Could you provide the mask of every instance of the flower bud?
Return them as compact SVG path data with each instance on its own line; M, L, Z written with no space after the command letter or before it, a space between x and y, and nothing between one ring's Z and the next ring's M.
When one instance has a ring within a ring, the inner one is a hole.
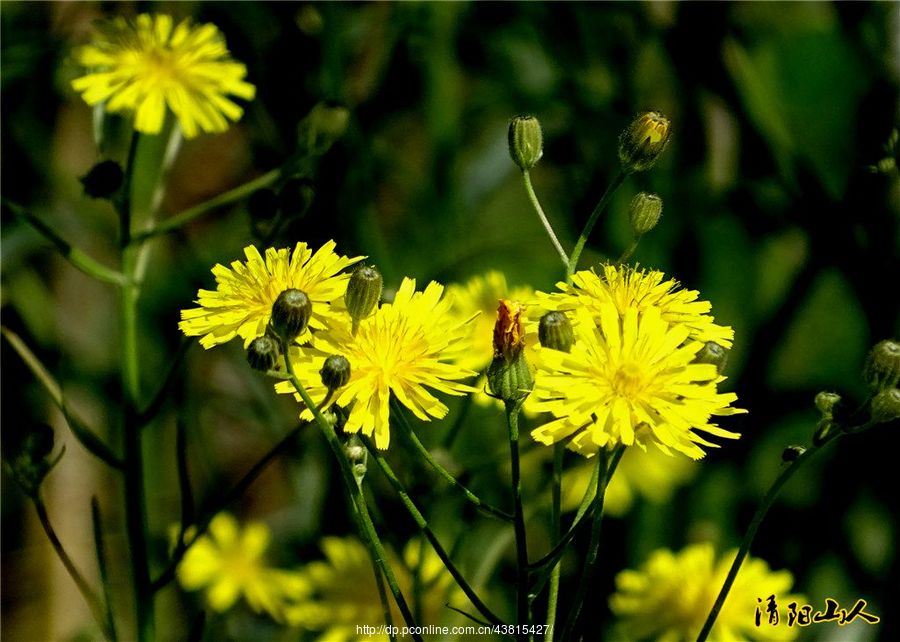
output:
M350 276L345 297L345 304L354 322L354 326L373 312L380 300L383 286L382 276L374 266L361 266Z
M863 372L865 380L873 391L896 387L900 378L900 343L892 340L883 340L872 348L867 358Z
M278 198L273 190L266 188L257 190L251 194L247 202L247 211L252 221L260 221L272 219L276 216L278 209Z
M806 450L803 446L796 445L792 445L785 448L782 453L781 457L783 462L792 462L797 460Z
M350 112L346 107L335 101L325 101L316 104L306 117L302 120L298 127L298 140L301 147L312 154L324 154L346 131L349 124Z
M367 471L367 450L357 434L352 434L346 443L344 448L346 457L351 465L354 477L358 485L361 485Z
M312 311L312 305L306 293L298 289L290 288L280 293L272 307L271 326L279 338L288 343L292 341L306 330Z
M105 160L94 165L87 174L79 179L82 184L84 192L88 197L107 199L113 196L120 188L124 180L124 173L121 166L113 160Z
M494 327L493 338L494 358L502 357L506 362L510 362L517 358L524 348L525 333L522 318L524 307L518 302L501 299L497 311L497 319Z
M542 316L539 322L538 334L541 346L563 352L570 352L575 340L574 331L571 323L565 313L560 311L551 311Z
M530 392L534 386L533 372L525 357L524 329L522 321L523 306L517 302L501 300L498 309L498 314L493 335L494 357L487 371L488 387L493 395L507 403L524 399Z
M640 114L621 134L619 140L619 157L623 170L627 173L649 170L656 162L668 143L671 133L670 121L660 113L651 111Z
M631 200L629 211L629 219L634 235L639 237L653 229L657 224L661 216L663 204L661 198L655 194L644 192L640 192Z
M820 391L815 398L815 405L823 417L832 418L834 408L840 403L842 399L840 395L834 392L824 391Z
M517 116L510 121L508 132L508 142L510 155L515 164L523 171L527 171L534 167L543 155L542 131L538 119L532 116Z
M334 391L346 385L349 381L351 373L351 366L347 358L342 355L330 355L325 361L320 371L321 380L324 386L330 391Z
M717 371L721 374L727 362L727 351L724 347L713 341L707 341L704 345L696 354L692 362L700 364L711 364L716 366Z
M268 334L253 339L248 347L247 352L247 360L251 368L263 372L267 372L275 368L280 352L280 348L277 340Z
M896 388L889 388L881 391L872 398L870 415L873 422L878 423L885 423L900 418L900 391Z

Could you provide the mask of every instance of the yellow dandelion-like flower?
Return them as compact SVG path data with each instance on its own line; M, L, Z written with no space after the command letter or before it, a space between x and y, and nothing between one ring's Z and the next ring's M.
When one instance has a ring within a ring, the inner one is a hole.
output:
M654 504L663 504L669 500L676 489L690 481L696 473L698 464L686 458L669 456L656 448L644 450L638 448L625 451L607 488L604 501L604 515L621 516L629 511L637 498L642 498ZM562 472L562 511L572 511L578 507L586 493L596 466L588 460Z
M212 269L217 285L216 291L199 290L197 302L201 307L181 311L180 329L186 336L202 336L200 343L207 349L226 342L239 335L243 339L245 348L254 339L264 334L271 315L271 308L279 294L286 289L294 288L304 291L312 304L312 314L309 324L312 329L323 329L331 315L330 303L343 295L349 275L340 272L365 257L350 258L336 254L334 241L329 241L314 253L305 243L298 243L292 252L288 249L266 249L264 258L254 246L247 246L244 251L247 261L234 261L229 268L219 264ZM308 330L297 339L301 342L306 341L310 335Z
M691 363L703 343L689 340L690 330L685 324L668 324L657 307L648 307L641 314L637 307L628 307L621 316L611 300L599 304L599 326L595 325L590 311L583 309L573 311L576 343L569 353L539 348L539 365L534 393L536 409L551 412L555 419L535 429L531 435L538 441L548 445L571 438L567 447L586 456L592 456L600 448L637 444L643 449L649 441L668 454L673 449L697 460L705 455L700 445L716 447L697 434L698 430L720 437L737 438L738 434L721 429L710 421L711 415L728 415L746 411L730 407L737 395L730 393L718 393L716 386L722 379L713 365Z
M601 265L601 277L592 271L580 271L572 276L572 286L562 282L557 284L561 292L548 294L537 293L529 315L533 320L549 310L570 311L581 308L588 310L596 324L604 304L611 302L621 316L627 309L634 308L641 312L651 308L657 309L665 322L682 324L688 328L690 337L699 341L713 341L728 349L732 344L734 333L732 328L715 324L713 317L709 315L712 306L708 301L698 300L698 291L681 289L677 281L665 278L662 272L609 264Z
M103 103L107 112L135 112L135 131L154 135L161 131L167 107L175 114L186 138L192 138L203 132L215 133L227 130L230 121L238 121L244 112L229 96L250 100L255 97L255 87L244 80L247 67L232 60L222 35L214 24L193 25L188 19L174 26L172 16L141 14L132 22L120 17L102 24L94 41L75 52L76 61L89 70L87 74L72 81L72 86L90 106Z
M656 550L639 570L624 570L616 576L616 592L610 599L610 608L619 619L617 626L622 638L630 640L653 640L659 642L678 642L696 639L714 603L736 554L733 549L716 561L713 546L708 543L690 545L678 553L665 549ZM794 579L789 571L771 571L765 561L748 556L743 564L711 632L710 639L719 642L790 640L796 638L798 627L788 627L786 605L793 601L803 603L804 597L789 594ZM782 611L777 624L769 623L766 598L775 595L776 603ZM756 608L761 612L760 625L756 625Z
M278 621L282 621L287 602L306 592L306 581L300 574L266 566L264 556L270 540L270 532L264 524L257 522L248 523L242 530L234 517L227 513L218 513L210 523L208 534L201 536L188 550L175 571L181 586L188 591L205 590L205 598L211 609L217 612L224 612L231 608L242 595L254 612L265 612Z
M456 364L454 359L469 347L469 328L449 313L450 302L443 294L444 286L432 281L423 292L415 291L416 281L405 277L392 303L384 304L367 318L360 321L354 334L349 313L339 313L342 301L335 305L334 318L324 332L316 334L313 347L293 349L292 356L299 377L314 400L324 399L327 392L318 374L327 356L337 354L347 358L352 369L348 383L337 391L329 403L345 407L352 405L344 430L348 432L361 432L374 438L377 447L384 450L389 444L389 402L391 394L423 421L445 417L448 407L429 392L426 387L451 395L462 395L476 390L460 381L476 374ZM275 386L278 392L295 393L291 382L281 382ZM306 409L300 416L311 420L312 414Z
M361 634L358 625L378 626L384 624L384 617L369 555L363 544L354 538L325 537L320 544L326 560L309 563L299 570L299 574L311 589L307 597L298 600L286 610L285 615L288 624L321 633L316 639L320 642L359 642L388 639L387 634L375 635ZM394 570L401 591L407 595L417 593L419 601L419 626L438 625L449 612L445 604L461 605L465 603L461 592L453 582L452 577L430 547L422 548L420 541L411 541L405 546L402 564L391 550L387 549L389 563ZM401 625L404 620L392 599L392 618L395 625ZM424 549L424 556L420 560L420 552ZM414 584L421 588L414 592ZM417 571L418 579L413 578Z

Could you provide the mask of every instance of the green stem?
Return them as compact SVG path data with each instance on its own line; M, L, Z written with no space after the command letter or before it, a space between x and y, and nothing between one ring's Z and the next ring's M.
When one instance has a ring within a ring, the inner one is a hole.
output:
M577 268L578 262L585 245L597 221L610 202L612 196L621 185L626 175L622 170L619 170L609 185L598 203L594 209L577 241L572 253L569 259L566 273L567 281L571 281L571 278Z
M389 482L397 493L405 507L417 525L423 532L434 550L458 585L471 602L488 621L493 624L505 624L482 601L465 579L450 558L431 529L426 519L409 496L405 488L390 466L379 451L371 445L370 440L366 439L364 441L370 453Z
M514 507L513 518L516 550L517 568L517 617L516 624L529 624L528 619L529 608L528 597L528 565L527 542L521 493L521 483L519 453L519 435L518 418L522 403L518 401L505 401L510 451L511 473L511 484ZM516 636L521 641L528 640L528 635L523 633Z
M74 247L42 220L21 206L3 197L2 203L13 215L27 223L53 244L62 257L71 263L75 268L99 281L119 286L125 284L125 276L120 272L103 265L82 251Z
M216 209L243 199L257 190L268 186L275 182L281 175L281 169L275 169L231 190L225 192L221 194L171 217L152 228L137 234L133 238L133 243L141 243L153 237L169 233L174 231L211 212Z
M312 400L297 376L290 356L288 343L284 342L282 347L286 368L294 387L306 406L312 413L316 422L338 461L348 494L356 508L362 529L362 535L371 545L375 564L380 568L386 579L403 617L409 627L416 626L415 620L401 591L393 571L387 561L387 556L368 511L367 505L362 485L358 484L335 431ZM421 635L414 634L412 638L422 642Z
M530 179L530 175L528 170L523 170L522 174L526 192L538 216L554 247L557 251L564 265L569 265L569 258L566 253L556 235L540 204Z
M747 555L758 529L777 497L781 489L792 476L809 460L822 450L823 446L841 436L840 430L835 430L832 434L819 444L813 445L783 469L765 494L745 533L738 552L721 589L715 601L697 638L697 642L704 642L709 635L721 610L743 562Z
M123 182L120 190L119 197L115 203L120 219L120 247L124 249L131 243L132 211L132 186L137 154L140 138L139 132L135 130L131 138L125 168Z
M624 251L617 261L618 264L622 264L629 260L636 250L642 237L637 235L633 240L629 247Z
M554 444L553 475L552 481L551 532L554 539L559 540L561 533L561 489L562 467L564 448L562 444ZM551 570L546 620L547 630L544 640L548 642L553 642L553 631L555 627L561 571L561 564L558 559L554 564Z
M398 423L404 433L413 445L418 454L426 460L445 481L458 488L470 502L483 512L493 517L509 522L513 521L513 516L483 501L462 484L447 470L437 462L421 442L400 409L398 404L392 403L394 414L398 419Z
M106 549L103 537L102 520L97 496L93 496L91 502L91 509L95 549L103 594L103 602L105 606L105 615L106 625L109 637L112 642L117 642L118 637L115 625L107 566Z

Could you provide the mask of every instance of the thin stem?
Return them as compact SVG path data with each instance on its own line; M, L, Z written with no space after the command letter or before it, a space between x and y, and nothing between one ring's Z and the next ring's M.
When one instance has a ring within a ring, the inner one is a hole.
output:
M619 170L609 185L598 203L594 209L577 241L572 253L569 259L566 273L567 281L570 281L572 276L577 268L578 262L585 245L598 219L608 205L614 192L620 187L626 175L622 170Z
M183 337L177 350L161 383L151 399L146 405L138 414L139 421L142 426L147 425L156 415L163 406L168 395L179 374L181 364L190 347L194 344L193 338L187 337Z
M823 446L841 436L841 430L836 430L819 445L813 445L783 469L765 494L745 533L738 552L720 591L697 638L697 642L704 642L709 635L721 610L743 562L749 552L750 547L761 524L785 483L808 461L822 450Z
M522 174L526 192L538 216L554 247L557 251L564 265L568 265L569 259L554 231L541 206L531 182L530 175L528 170L523 170Z
M519 451L519 435L518 418L521 407L521 401L505 401L510 451L511 475L511 485L514 507L514 525L517 566L517 617L516 624L528 624L528 565L527 542L521 493L521 485ZM520 640L528 640L527 634L523 633L516 636Z
M103 265L81 250L77 249L64 239L46 223L23 207L3 197L2 204L16 217L27 223L53 244L62 257L71 263L75 268L99 281L119 286L125 284L125 277L121 272Z
M463 485L447 470L437 462L421 442L397 404L393 402L394 414L398 419L399 426L412 444L419 455L425 459L445 481L458 488L470 502L487 515L509 522L513 522L513 516L483 501Z
M40 496L35 494L32 498L39 520L47 537L66 570L75 583L79 591L87 603L97 624L108 639L113 639L107 624L105 612L97 595L84 578L66 552L51 523L44 503Z
M131 243L132 213L132 186L137 154L140 138L139 132L135 130L131 137L120 194L115 204L120 218L120 247L124 249Z
M312 413L339 464L347 492L357 509L363 537L370 542L375 564L380 568L386 579L403 617L409 627L416 626L414 618L402 593L393 571L387 561L387 556L368 511L367 505L362 485L358 484L338 438L333 429L311 398L295 373L288 345L284 342L283 351L286 368L294 387L306 406ZM422 641L421 634L412 634L415 640Z
M636 236L633 240L629 247L624 251L617 261L618 264L622 264L629 260L636 250L641 240L642 236Z
M558 443L554 445L553 474L551 490L552 495L551 514L551 532L554 539L559 540L561 533L561 489L562 467L564 448L562 444ZM544 642L553 642L553 632L555 627L561 571L561 564L558 559L554 564L551 570L546 622L547 626Z
M368 439L364 439L367 448L381 470L400 498L405 507L419 527L423 532L434 550L461 589L480 613L492 624L505 624L482 601L465 579L450 558L431 529L426 519L409 496L405 488L383 456L377 449L373 447Z
M172 232L217 209L243 199L257 190L268 186L276 181L281 175L281 169L274 169L246 183L221 194L171 217L152 228L136 234L133 238L133 243L141 243L153 237Z
M118 637L115 625L107 566L106 552L103 537L102 520L97 496L93 496L91 502L91 509L95 550L103 595L103 600L105 607L105 615L107 630L111 641L116 642Z

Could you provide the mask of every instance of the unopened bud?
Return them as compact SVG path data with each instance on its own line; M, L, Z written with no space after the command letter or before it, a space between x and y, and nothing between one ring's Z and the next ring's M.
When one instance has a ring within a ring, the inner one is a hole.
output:
M333 391L344 386L349 382L351 373L351 366L347 358L342 355L330 355L325 361L320 371L320 375L322 383L329 391Z
M513 161L521 170L526 171L534 167L543 155L543 148L542 131L538 119L532 116L517 116L510 121L508 132L509 153Z
M350 112L346 107L335 101L324 101L316 105L298 126L298 137L300 145L313 154L321 154L328 150L346 131L349 124Z
M551 311L542 316L539 322L538 333L541 346L552 349L569 353L575 341L574 331L571 323L565 313L560 311Z
M663 204L661 198L655 194L644 192L640 192L632 199L629 210L629 218L632 229L635 236L639 237L653 229L657 224L661 216Z
M876 423L885 423L900 418L900 391L896 388L889 388L881 391L874 396L871 401L871 420Z
M518 302L501 299L497 311L497 319L494 326L493 337L494 358L502 357L508 362L512 361L523 351L525 344L525 333L522 318L524 307Z
M280 349L277 340L268 334L256 338L249 345L247 351L247 359L250 366L254 369L263 372L267 372L275 368L280 353Z
M783 462L792 462L798 459L806 450L803 446L796 445L792 445L785 448L783 452L781 457Z
M669 140L671 133L670 121L660 113L651 111L640 114L621 134L619 140L619 157L623 170L628 173L648 170L654 165L665 148Z
M354 477L358 485L361 485L367 471L367 450L357 434L352 434L345 445L345 454L351 466Z
M124 173L121 166L113 160L105 160L94 165L87 174L80 178L85 194L90 197L108 199L118 191L124 180Z
M376 307L381 297L383 286L382 276L374 266L361 266L354 271L349 280L345 297L345 305L355 324L369 316Z
M272 306L271 325L277 336L287 343L291 342L306 330L312 311L312 305L306 293L298 289L291 288L281 292Z
M840 395L834 392L824 391L820 391L815 398L815 405L823 417L833 418L833 412L836 406L840 403L842 399Z
M716 366L717 372L721 373L724 369L727 362L727 351L724 347L717 343L712 341L708 341L704 345L696 354L692 363L707 364L711 364Z
M872 348L867 358L863 372L865 380L872 390L876 391L896 387L900 378L900 343L892 340L883 340Z

